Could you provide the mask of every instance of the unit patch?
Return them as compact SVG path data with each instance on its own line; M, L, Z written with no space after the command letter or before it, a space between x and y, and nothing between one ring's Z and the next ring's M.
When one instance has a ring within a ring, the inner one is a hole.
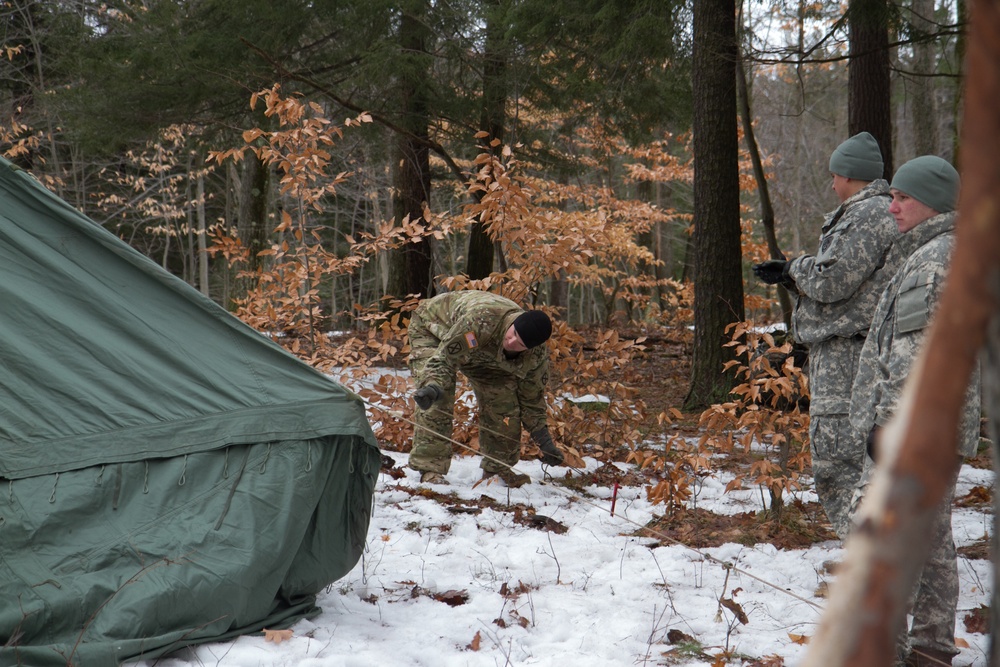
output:
M469 331L464 335L466 344L469 349L473 349L478 347L478 342L475 336L474 332Z
M450 355L454 355L458 354L461 350L461 345L458 341L454 341L447 346L446 350Z

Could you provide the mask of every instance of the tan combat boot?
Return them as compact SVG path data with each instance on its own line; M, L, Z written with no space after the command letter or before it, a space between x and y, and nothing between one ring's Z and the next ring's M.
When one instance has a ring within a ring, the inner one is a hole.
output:
M448 485L449 483L444 475L435 472L427 471L421 472L420 481L423 484L435 484Z
M519 473L510 468L504 468L499 471L493 472L483 470L482 480L486 480L494 476L499 477L508 488L518 488L530 482L530 478L528 475Z

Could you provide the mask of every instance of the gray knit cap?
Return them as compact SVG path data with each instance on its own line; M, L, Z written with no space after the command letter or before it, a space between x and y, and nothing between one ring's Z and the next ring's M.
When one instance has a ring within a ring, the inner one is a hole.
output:
M849 178L870 182L883 177L884 167L883 161L880 149L874 137L869 132L862 132L851 137L842 143L835 149L830 158L829 169L831 173Z
M890 187L914 198L940 213L950 212L956 208L960 183L960 178L956 169L945 160L937 156L925 155L909 160L899 168L893 178Z

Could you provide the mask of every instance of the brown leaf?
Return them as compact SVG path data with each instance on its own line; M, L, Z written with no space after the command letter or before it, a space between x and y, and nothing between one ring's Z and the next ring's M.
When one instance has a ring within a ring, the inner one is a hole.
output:
M667 634L667 639L670 644L677 644L683 642L693 642L694 638L677 629L670 629Z
M293 630L289 629L279 630L270 630L265 628L263 630L265 641L279 644L286 640L290 640L293 636Z
M461 590L450 590L440 593L436 593L431 596L434 599L454 607L462 605L468 602L469 598L467 591Z
M477 631L471 642L465 647L468 649L474 651L479 651L481 642L481 635L479 631Z
M963 623L967 632L981 634L985 634L989 633L990 625L990 607L987 605L982 605L969 611L963 618Z
M735 614L740 623L745 625L749 622L747 617L741 606L733 600L728 598L721 600L720 604Z
M808 636L788 633L789 639L794 643L799 645L803 645L808 644L810 637Z

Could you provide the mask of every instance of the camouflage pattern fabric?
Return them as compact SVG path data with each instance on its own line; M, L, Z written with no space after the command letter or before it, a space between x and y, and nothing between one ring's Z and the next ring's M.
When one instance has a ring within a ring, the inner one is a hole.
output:
M890 251L899 231L888 209L891 200L887 181L880 179L870 183L828 215L823 225L817 254L799 257L789 262L788 273L795 281L797 299L792 320L792 331L796 341L809 345L810 437L815 490L834 529L843 539L849 528L849 509L851 497L860 477L864 453L863 444L851 427L848 417L851 388L864 339L881 292L897 267L899 258Z
M894 220L888 210L891 201L887 182L880 178L846 200L828 216L823 225L817 254L799 257L790 261L788 272L795 282L798 298L793 315L793 334L798 342L810 344L836 337L850 338L867 331L876 305L883 289L897 267L885 265L889 248L900 235Z
M452 432L456 374L459 370L468 378L475 394L480 416L480 448L484 455L482 466L487 472L496 472L519 461L521 427L532 432L546 425L545 387L547 382L548 355L544 344L509 358L505 356L502 346L504 334L523 310L513 301L489 292L469 290L444 294L422 302L412 314L408 330L411 348L408 362L417 388L436 383L445 394L426 411L416 409L413 445L409 458L409 468L446 474L450 467L452 448L448 439Z
M873 426L886 424L894 412L906 380L919 352L925 331L939 299L954 242L955 211L927 219L899 238L896 245L909 256L890 282L878 304L861 357L853 388L850 421L858 432L867 434ZM955 486L952 479L946 503L942 503L935 525L930 556L921 573L913 601L913 622L909 633L910 645L957 654L954 642L954 629L958 590L956 555L951 530L951 501ZM980 405L980 377L978 367L967 391L957 456L974 455L978 444ZM874 468L869 458L852 503L852 514L856 511L870 482Z
M841 539L846 539L851 527L850 516L851 500L861 477L864 455L864 441L860 440L850 424L848 416L844 415L819 415L811 417L809 432L812 446L814 487L833 529Z
M921 223L899 239L896 244L899 251L907 255L906 261L889 283L875 311L870 332L863 348L852 392L850 420L857 432L866 436L873 426L886 424L894 412L906 380L924 337L924 332L940 296L954 242L954 224L956 212L936 216ZM967 391L958 454L966 456L974 455L978 445L980 406L980 375L978 367Z

